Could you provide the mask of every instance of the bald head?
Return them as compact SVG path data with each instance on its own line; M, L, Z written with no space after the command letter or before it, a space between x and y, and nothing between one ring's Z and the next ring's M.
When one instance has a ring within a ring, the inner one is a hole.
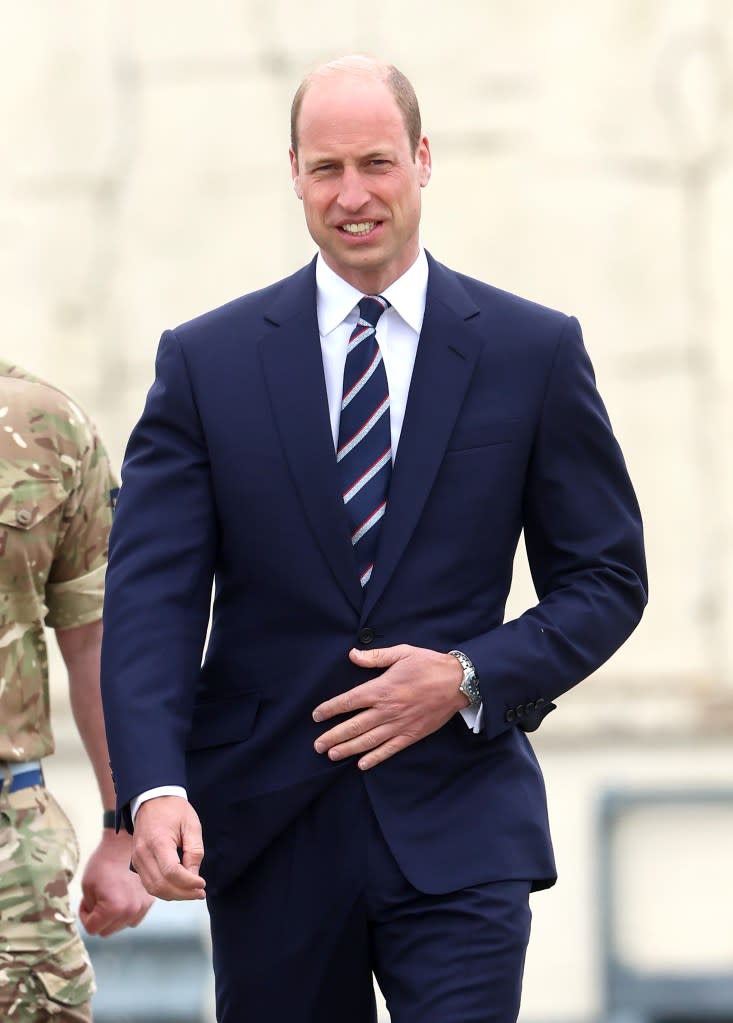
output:
M373 79L386 85L392 94L403 118L411 152L416 153L422 134L421 117L417 98L411 83L395 66L361 55L352 55L342 57L322 65L304 78L294 96L291 108L291 146L297 157L298 149L298 121L304 97L310 87L316 83L335 76L342 75Z

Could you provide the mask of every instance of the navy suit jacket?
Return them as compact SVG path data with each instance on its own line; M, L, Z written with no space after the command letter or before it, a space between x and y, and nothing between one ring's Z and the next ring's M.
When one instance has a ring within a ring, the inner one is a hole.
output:
M113 773L123 816L132 797L159 784L183 784L202 820L206 851L203 869L210 891L221 890L343 770L357 770L353 761L336 765L312 750L324 728L310 718L314 706L370 677L348 661L349 648L406 643L444 651L460 647L477 667L484 707L484 730L474 735L458 714L442 728L364 775L369 797L389 845L407 878L423 892L439 893L494 879L529 879L539 888L556 878L542 776L526 733L536 727L558 697L605 661L636 626L647 598L640 511L598 391L577 321L446 269L430 257L426 309L373 577L361 593L337 474L318 332L314 265L163 334L157 358L156 377L128 447L112 536L104 623L103 692ZM502 623L515 552L522 529L539 602L514 622ZM210 635L202 665L213 578L215 589Z

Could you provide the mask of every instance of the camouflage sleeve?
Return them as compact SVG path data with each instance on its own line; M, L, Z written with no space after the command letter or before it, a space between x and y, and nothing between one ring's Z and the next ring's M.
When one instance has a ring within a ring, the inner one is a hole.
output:
M109 533L111 526L113 497L116 493L117 482L112 472L106 451L95 430L90 426L91 441L86 446L82 456L76 486L69 496L64 513L65 527L54 555L53 564L46 587L46 603L49 610L45 621L48 626L58 629L80 626L101 619Z

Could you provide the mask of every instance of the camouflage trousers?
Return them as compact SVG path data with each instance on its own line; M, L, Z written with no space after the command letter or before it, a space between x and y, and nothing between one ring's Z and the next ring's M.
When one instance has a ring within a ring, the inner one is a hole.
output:
M5 1023L91 1023L90 1000L95 988L92 969L71 909L68 887L79 863L79 847L70 822L52 795L43 786L34 786L9 793L7 784L0 793L0 1019Z

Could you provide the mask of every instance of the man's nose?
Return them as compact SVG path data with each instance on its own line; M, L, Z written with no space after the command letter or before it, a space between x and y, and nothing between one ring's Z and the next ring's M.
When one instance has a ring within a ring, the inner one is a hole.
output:
M370 194L366 187L359 171L351 168L345 168L341 178L338 201L343 209L349 211L356 211L362 208L370 198Z

